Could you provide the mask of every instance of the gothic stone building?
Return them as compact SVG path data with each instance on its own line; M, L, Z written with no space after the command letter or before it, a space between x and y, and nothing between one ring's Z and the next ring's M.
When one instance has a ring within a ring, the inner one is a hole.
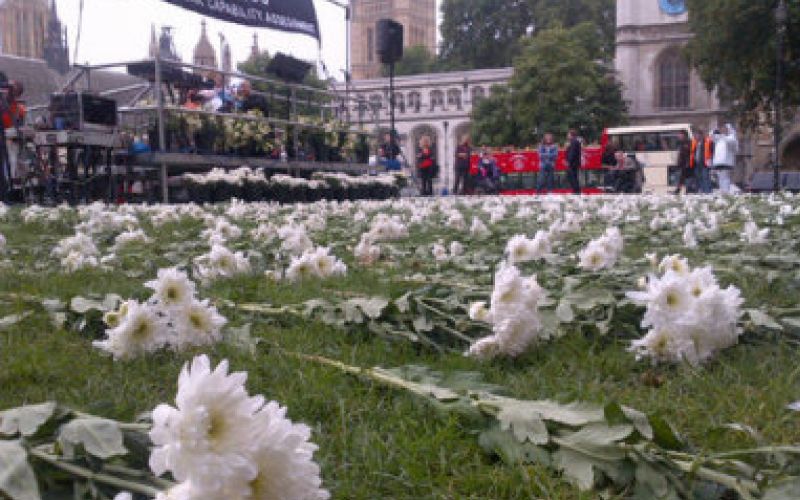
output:
M0 53L9 56L46 61L47 65L61 74L65 74L70 68L66 35L66 29L62 25L58 17L55 0L51 0L49 7L46 0L0 0Z
M470 130L471 122L470 116L475 103L489 95L493 86L507 84L513 72L513 68L500 68L398 77L395 82L396 128L400 137L400 146L410 165L415 165L416 150L421 138L427 135L432 139L436 156L441 167L438 190L452 186L455 150L460 138ZM357 100L349 110L351 121L382 131L381 136L390 129L389 84L386 78L355 81L348 90ZM334 89L342 96L346 95L347 89L344 83L337 83Z
M376 53L377 43L376 23L379 19L388 18L393 19L404 26L404 47L424 46L434 55L437 51L437 15L436 0L351 0L352 16L352 64L353 78L357 80L381 77L382 67Z

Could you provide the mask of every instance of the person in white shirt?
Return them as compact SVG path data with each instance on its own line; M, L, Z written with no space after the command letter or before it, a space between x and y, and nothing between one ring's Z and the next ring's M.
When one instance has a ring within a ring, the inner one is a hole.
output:
M736 158L739 146L736 131L732 124L727 124L722 132L717 131L713 134L714 148L712 168L716 171L719 183L720 191L723 194L732 194L731 173L736 164Z

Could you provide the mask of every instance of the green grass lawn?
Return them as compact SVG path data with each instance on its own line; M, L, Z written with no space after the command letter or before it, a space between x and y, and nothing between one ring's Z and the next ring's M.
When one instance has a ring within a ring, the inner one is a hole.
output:
M192 220L156 228L143 216L142 228L156 241L120 255L120 264L112 269L63 274L49 252L58 240L73 233L75 213L56 223L23 223L16 208L0 224L0 233L9 239L0 273L0 317L32 311L22 322L0 330L0 409L53 400L75 409L124 421L174 398L178 372L196 353L209 353L214 363L228 358L233 371L248 371L248 389L289 407L289 418L312 426L324 483L337 499L467 499L536 498L559 499L597 498L597 493L581 493L548 468L507 465L481 451L475 428L461 417L441 413L420 399L294 356L290 353L318 355L360 367L423 365L442 372L477 371L516 398L605 403L612 401L665 417L698 452L727 450L758 445L749 434L722 430L723 424L738 423L753 427L768 444L800 443L800 418L784 408L800 397L798 352L794 334L750 329L741 342L704 367L652 367L625 351L641 316L616 318L608 335L574 325L560 325L564 337L536 346L518 359L479 363L458 353L444 353L408 342L386 340L360 327L338 328L296 317L271 317L220 306L233 327L251 323L253 335L261 340L255 356L229 344L183 353L164 352L127 362L116 362L91 346L92 339L77 332L55 327L43 307L19 294L69 301L72 297L111 293L144 299L150 295L143 285L159 268L185 262L205 251L205 243L176 245L197 240L202 224ZM241 249L259 249L265 256L253 276L221 281L201 290L202 298L279 306L344 294L396 298L418 286L403 279L418 272L435 280L491 288L493 267L499 262L507 239L516 233L534 233L539 223L509 217L492 228L494 234L486 241L472 241L468 232L447 228L441 220L412 228L410 238L391 244L395 256L370 269L358 266L350 249L366 229L345 216L331 217L326 230L311 235L316 244L328 244L349 265L348 277L301 284L271 283L260 274L271 265L274 246L255 246L246 236L232 245ZM693 264L715 263L721 282L741 287L749 308L795 308L800 296L800 268L794 260L771 265L770 254L797 255L800 220L794 216L783 228L773 227L773 244L758 249L737 244L742 221L729 220L716 240L689 251L682 247L681 226L653 233L644 222L621 224L627 245L620 267L630 271L629 291L636 287L634 276L646 274L645 251L685 254ZM565 259L553 264L525 264L526 271L538 273L543 287L557 294L566 276L581 274L567 258L608 226L596 219L581 232L567 236L556 252ZM432 263L429 245L439 239L463 242L475 266L488 265L490 270L465 270L465 265ZM769 208L754 202L756 217L767 216ZM108 234L95 238L102 251L110 241ZM469 222L476 208L461 207ZM256 226L252 219L238 223L247 230ZM609 285L618 294L627 289Z

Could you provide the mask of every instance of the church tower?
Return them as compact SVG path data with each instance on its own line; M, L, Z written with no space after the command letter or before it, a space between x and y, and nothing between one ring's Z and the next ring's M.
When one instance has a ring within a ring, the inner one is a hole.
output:
M66 26L62 28L62 24L58 16L56 4L55 0L51 0L50 15L46 36L44 42L44 59L49 67L63 75L69 71L70 67Z
M692 70L683 54L682 49L693 36L689 29L687 8L685 0L617 0L616 69L624 90L624 98L628 102L631 122L637 124L691 123L706 130L715 126L722 111L715 92L708 90L696 72Z
M0 47L4 54L33 59L44 59L44 45L50 18L50 10L46 0L2 0L0 4Z
M383 18L393 19L404 26L404 47L425 46L433 56L437 53L437 34L438 30L436 0L351 0L352 30L351 51L353 78L357 80L382 77L382 67L377 54L377 43L376 22Z
M203 66L211 68L217 68L217 60L216 53L208 37L207 30L207 23L204 19L201 23L201 33L200 38L194 50L193 59L193 64L199 66Z

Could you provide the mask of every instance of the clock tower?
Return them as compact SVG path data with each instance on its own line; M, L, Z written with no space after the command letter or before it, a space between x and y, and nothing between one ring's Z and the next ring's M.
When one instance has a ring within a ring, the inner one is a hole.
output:
M688 24L688 14L685 0L617 0L616 69L624 90L624 96L629 105L630 117L633 124L691 123L706 130L716 127L723 112L715 92L709 91L695 72L691 70L682 53L682 49L692 36Z

